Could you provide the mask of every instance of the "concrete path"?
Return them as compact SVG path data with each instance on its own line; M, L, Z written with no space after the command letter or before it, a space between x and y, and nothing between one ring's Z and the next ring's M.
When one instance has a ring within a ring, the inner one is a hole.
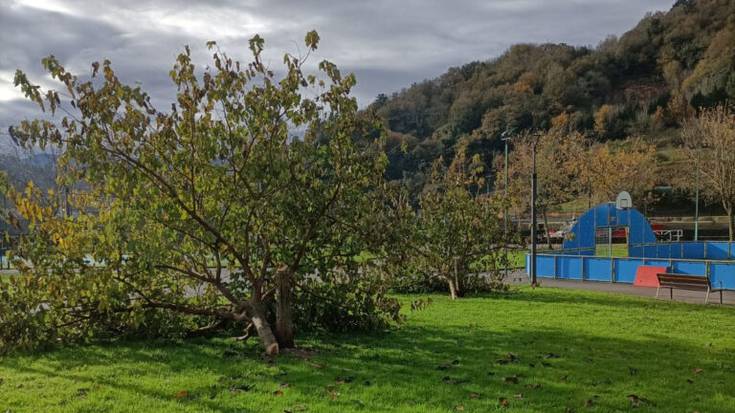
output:
M545 278L538 278L542 287L567 288L623 294L646 297L655 298L656 294L656 288L646 287L635 287L629 284L587 281L564 280ZM691 303L704 304L705 292L699 291L673 290L673 300ZM509 275L509 282L513 284L529 284L529 279L524 271L515 271ZM730 306L735 306L735 291L723 291L723 304ZM720 296L718 292L711 292L708 305L719 305ZM669 300L669 289L662 289L659 300Z

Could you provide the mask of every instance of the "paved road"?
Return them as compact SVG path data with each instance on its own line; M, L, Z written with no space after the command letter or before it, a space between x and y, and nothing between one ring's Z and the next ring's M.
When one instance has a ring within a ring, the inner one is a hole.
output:
M629 284L588 281L583 281L563 280L544 278L539 278L541 285L547 287L577 289L594 291L598 291L623 294L655 298L656 292L656 288L646 287L635 287ZM675 301L703 304L704 302L705 293L700 291L674 290L673 295ZM509 274L509 282L515 284L529 284L529 279L523 270L519 271L515 271ZM735 306L735 291L725 291L723 294L723 304ZM714 292L710 294L709 305L719 305L719 292ZM661 296L660 300L669 300L669 291L666 289L661 291Z
M546 278L539 278L541 285L547 287L577 289L615 293L655 298L656 292L656 288L643 287L635 287L629 284L588 281L558 280ZM674 290L674 300L691 303L703 304L705 293L698 291ZM529 284L529 279L524 270L514 270L510 272L506 281L514 285ZM723 294L723 304L730 306L735 306L735 291L725 291ZM719 292L713 292L710 296L709 304L714 304L719 305ZM660 300L669 300L668 290L662 290ZM0 276L18 274L13 270L8 271L0 271ZM201 292L191 291L187 293L196 295Z

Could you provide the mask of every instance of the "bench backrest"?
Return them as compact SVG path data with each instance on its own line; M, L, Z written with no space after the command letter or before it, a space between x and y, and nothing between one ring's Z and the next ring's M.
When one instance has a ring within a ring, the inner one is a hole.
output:
M679 285L700 286L705 287L710 285L710 279L706 276L701 276L681 274L659 273L657 277L661 285Z

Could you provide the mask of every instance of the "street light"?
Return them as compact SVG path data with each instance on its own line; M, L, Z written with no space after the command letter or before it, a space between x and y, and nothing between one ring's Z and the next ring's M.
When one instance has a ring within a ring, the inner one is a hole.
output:
M508 163L509 153L508 155L509 144L508 144L512 137L513 129L509 128L504 131L501 135L501 139L504 143L504 216L504 239L505 269L504 274L506 281L508 276L508 254L507 241L509 221L508 216L507 197L508 199L508 186L509 180Z
M700 181L700 174L699 155L698 153L695 160L696 164L696 180L695 203L694 236L694 241L698 241L698 232L699 227L698 223L699 219L699 203Z
M532 217L531 228L531 237L532 241L531 250L531 286L537 286L537 270L536 266L537 244L536 240L537 236L536 231L537 224L536 213L537 183L536 162L536 146L539 139L534 139L532 146L532 166L531 189L531 213Z

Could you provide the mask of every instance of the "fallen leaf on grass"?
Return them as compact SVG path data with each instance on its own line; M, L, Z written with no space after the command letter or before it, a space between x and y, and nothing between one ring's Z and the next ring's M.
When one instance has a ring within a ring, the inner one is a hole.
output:
M77 391L77 397L84 397L88 394L89 390L88 388L79 388Z
M273 394L275 396L283 396L284 392L283 391L279 389L279 390L274 391Z
M472 393L469 393L469 398L472 399L478 399L480 396L480 394L474 392L470 392Z
M646 399L647 398L640 397L634 394L631 394L627 396L627 397L630 402L631 407L636 408L646 404L651 404L650 400Z
M545 359L555 359L560 358L560 355L553 353L546 353L544 356Z
M693 384L694 382L694 380L688 378L686 381L688 382L686 383Z
M538 383L534 383L532 384L528 384L524 387L531 389L538 389L542 387L542 385Z
M301 412L306 411L307 407L305 405L299 404L301 405L296 405L289 409L285 409L284 408L283 413L290 413Z
M328 386L326 389L327 393L331 400L335 401L340 394L340 393L336 391L336 389L332 386Z
M695 368L694 367L693 372L695 375L702 373L704 370L701 368Z
M314 349L304 348L293 348L291 349L285 349L283 354L289 354L294 356L303 360L308 360L318 352Z
M463 411L465 410L463 405L457 405L456 407L455 405L455 410L458 411Z
M446 384L452 384L454 385L466 383L469 381L466 379L455 378L448 376L444 376L441 381L445 383Z
M249 384L239 383L235 383L229 387L229 391L233 393L240 392L247 392L253 389L255 385Z
M514 375L510 376L504 377L503 381L506 383L518 384L519 382L519 378L517 375Z
M354 377L352 376L338 376L335 380L335 381L337 384L341 384L350 383L354 381Z
M506 398L501 397L498 401L500 406L504 408L510 407L509 406L509 400Z
M521 400L519 399L523 399L523 394L521 393L519 393L514 396L515 398Z
M516 362L518 360L518 356L515 353L509 352L502 358L495 361L499 364L507 364L512 362Z
M189 396L189 392L186 390L181 390L176 393L175 393L174 397L179 400L190 397Z

